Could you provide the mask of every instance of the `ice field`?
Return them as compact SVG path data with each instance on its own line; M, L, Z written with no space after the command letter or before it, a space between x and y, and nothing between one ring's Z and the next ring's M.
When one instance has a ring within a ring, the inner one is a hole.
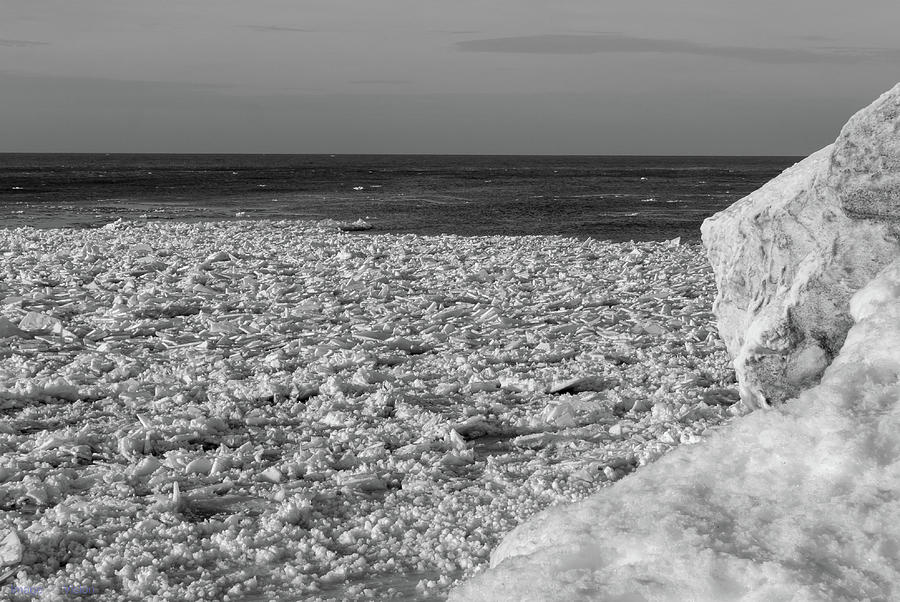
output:
M109 600L139 597L170 600L444 598L455 583L486 568L491 551L508 531L551 504L579 501L732 418L736 394L726 354L711 325L712 278L700 245L614 243L558 237L433 237L347 233L329 223L239 222L186 224L116 222L95 230L0 230L0 575L5 587L44 588L44 596L59 596L65 587L92 587ZM658 520L658 513L635 506L632 511ZM503 563L504 579L516 574Z

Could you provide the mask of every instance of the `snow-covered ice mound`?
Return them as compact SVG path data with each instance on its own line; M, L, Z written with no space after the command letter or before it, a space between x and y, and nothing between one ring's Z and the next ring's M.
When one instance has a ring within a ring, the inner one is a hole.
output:
M779 409L759 411L732 423L700 444L682 448L583 502L548 510L514 530L492 554L492 568L453 592L452 600L599 600L616 601L685 600L703 601L752 600L900 600L900 263L897 259L850 300L854 323L837 358L827 369L821 383Z

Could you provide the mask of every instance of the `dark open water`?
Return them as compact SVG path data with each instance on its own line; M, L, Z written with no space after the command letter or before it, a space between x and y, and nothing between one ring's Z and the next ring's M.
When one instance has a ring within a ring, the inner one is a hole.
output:
M701 221L752 191L798 160L792 157L596 157L373 155L126 155L58 154L0 154L0 207L2 226L71 227L96 227L118 218L189 221L215 219L308 219L367 220L375 227L374 232L481 235L565 234L615 240L658 240L676 237L697 238Z

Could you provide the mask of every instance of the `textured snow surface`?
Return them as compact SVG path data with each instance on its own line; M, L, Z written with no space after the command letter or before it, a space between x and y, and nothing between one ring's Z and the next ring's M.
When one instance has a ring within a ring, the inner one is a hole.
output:
M838 356L826 371L821 383L779 409L759 411L735 421L699 444L681 448L587 500L540 514L509 534L492 556L492 568L452 594L453 600L680 600L711 601L746 600L900 600L900 301L900 259L852 297L851 314L855 321Z
M173 224L117 222L96 230L1 230L0 237L0 577L3 587L43 588L45 597L65 586L94 588L101 599L399 599L443 597L455 581L486 565L490 552L509 530L548 505L582 499L729 418L737 395L723 345L711 325L712 278L701 248L670 243L613 244L556 237L431 237L346 234L341 225L249 222Z

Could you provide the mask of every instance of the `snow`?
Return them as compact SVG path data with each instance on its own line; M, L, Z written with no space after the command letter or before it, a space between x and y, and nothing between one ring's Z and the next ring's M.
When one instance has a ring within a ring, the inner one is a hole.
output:
M759 411L734 421L696 445L681 448L582 502L550 509L515 529L492 554L491 568L453 592L451 600L695 600L699 601L856 600L895 600L900 598L900 303L900 260L896 260L851 299L851 314L855 322L839 354L826 371L821 383L778 409Z
M483 567L503 535L543 507L582 499L731 418L736 391L722 342L715 337L710 308L715 288L701 247L671 243L616 244L559 237L433 237L350 234L343 223L247 222L172 224L119 221L94 230L0 229L0 583L58 593L65 587L91 587L104 599L328 599L441 598L457 580Z

